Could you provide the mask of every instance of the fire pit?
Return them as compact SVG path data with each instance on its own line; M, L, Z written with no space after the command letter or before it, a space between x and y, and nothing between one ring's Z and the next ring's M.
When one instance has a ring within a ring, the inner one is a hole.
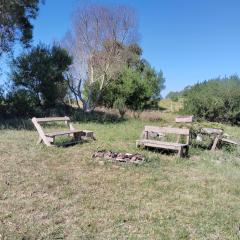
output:
M131 163L136 163L138 164L144 162L145 158L140 154L122 153L110 151L101 150L94 153L92 157L95 158L102 158L106 159L110 161L120 162Z

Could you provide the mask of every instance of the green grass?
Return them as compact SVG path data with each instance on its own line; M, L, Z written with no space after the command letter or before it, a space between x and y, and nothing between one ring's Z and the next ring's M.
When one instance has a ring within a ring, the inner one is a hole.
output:
M36 146L37 136L36 131L24 130L0 130L0 239L225 239L239 239L238 230L240 223L240 166L239 151L228 152L224 151L211 152L198 149L190 149L190 158L184 159L179 159L174 155L161 154L156 152L136 149L135 141L139 136L145 124L159 124L138 120L131 120L118 123L110 123L106 124L94 123L75 124L76 128L93 130L96 134L97 142L92 141L65 148L48 148L43 145ZM93 152L100 149L129 152L139 152L145 155L148 161L142 165L132 165L116 164L107 162L103 164L91 158ZM226 130L240 138L240 130L236 127L225 126ZM162 120L159 125L168 124Z

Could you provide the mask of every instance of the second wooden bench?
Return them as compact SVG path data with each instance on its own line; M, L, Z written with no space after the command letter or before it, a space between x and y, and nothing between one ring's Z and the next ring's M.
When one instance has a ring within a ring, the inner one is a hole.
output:
M185 128L173 128L165 127L149 126L145 126L141 136L141 140L137 140L136 144L137 146L150 147L162 149L165 149L174 150L178 152L178 156L181 157L188 154L189 142L189 129ZM177 135L177 137L176 141L170 140L172 141L166 140L166 134ZM186 138L185 143L180 143L181 136L183 136Z

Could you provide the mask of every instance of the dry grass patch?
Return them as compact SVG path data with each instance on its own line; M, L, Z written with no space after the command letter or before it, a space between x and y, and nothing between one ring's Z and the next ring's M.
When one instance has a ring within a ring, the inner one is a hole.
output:
M100 124L94 123L82 124L77 127L94 131L98 140L65 148L48 148L42 145L36 146L37 133L33 131L2 130L0 136L0 232L2 239L239 239L236 230L240 223L239 197L240 191L239 186L240 175L237 155L221 151L216 154L191 150L192 155L196 154L201 159L197 161L190 159L179 159L172 155L160 154L153 151L140 150L135 148L135 141L138 137L144 125L152 123L144 121L131 120L116 124ZM107 162L103 165L91 158L93 152L99 149L132 152L139 152L145 155L148 160L145 164L138 166L111 163ZM227 156L231 159L222 161Z

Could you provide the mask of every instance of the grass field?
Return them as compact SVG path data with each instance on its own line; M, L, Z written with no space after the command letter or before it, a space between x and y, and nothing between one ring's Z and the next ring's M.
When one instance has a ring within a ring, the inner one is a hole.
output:
M75 123L76 128L94 130L97 138L96 142L91 141L66 148L48 148L42 145L36 146L37 136L36 131L7 129L0 130L0 239L128 239L240 239L240 158L240 152L236 150L229 152L224 150L213 152L190 148L190 158L179 159L174 155L162 154L152 151L139 150L135 148L135 142L145 124L160 125L172 125L165 120L152 122L133 119L117 123ZM97 149L103 149L128 152L140 152L146 156L147 162L142 165L134 165L118 164L94 160L90 157ZM227 132L240 138L240 129L236 127L224 126ZM165 114L162 118L169 119L173 116Z

